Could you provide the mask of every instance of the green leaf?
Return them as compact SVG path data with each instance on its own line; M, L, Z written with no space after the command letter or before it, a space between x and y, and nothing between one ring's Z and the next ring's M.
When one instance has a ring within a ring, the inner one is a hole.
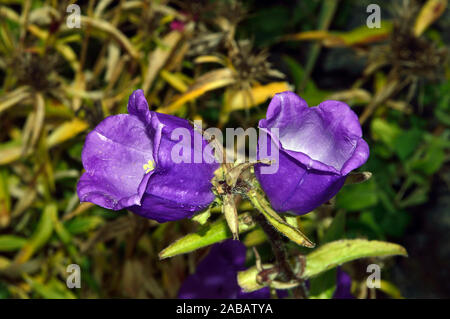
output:
M337 8L338 2L333 0L323 0L318 20L318 30L328 30L332 20ZM299 90L303 90L314 68L314 66L318 58L320 53L321 47L320 43L315 43L309 48L308 56L305 69L305 73L302 79Z
M71 256L77 263L80 259L76 248L74 244L73 243L72 236L69 231L65 228L64 224L59 220L57 215L55 214L52 216L53 220L53 225L55 232L59 238L61 242L65 245L67 250Z
M383 230L377 222L372 211L364 211L360 214L359 219L359 221L364 225L365 225L371 229L377 236L377 237L382 239L386 236L384 236L384 232Z
M326 244L326 243L340 239L343 237L345 230L345 226L346 218L345 211L339 211L328 228L322 240L321 239L321 244Z
M6 299L10 298L10 294L7 287L6 283L0 282L0 299Z
M210 225L199 228L201 229L195 233L189 234L179 239L167 247L159 253L159 258L163 259L190 252L224 240L231 237L232 235L225 219L219 219L219 220ZM239 233L243 233L254 228L255 224L248 213L245 213L238 216L239 222Z
M433 138L430 143L427 147L423 152L419 152L419 156L416 156L408 165L414 170L420 171L427 175L431 175L437 172L441 167L445 161L446 157L444 147L437 138Z
M12 140L5 143L1 143L0 146L0 165L3 165L8 164L20 158L21 154L21 148L22 150L21 142L17 140Z
M76 299L76 296L69 290L65 284L54 278L50 279L50 281L46 284L41 283L25 274L25 279L30 286L33 290L35 292L40 296L46 299Z
M4 235L0 236L0 250L1 252L14 251L21 249L25 244L28 241L25 238L13 235Z
M282 59L287 65L289 71L293 79L294 84L296 88L298 88L304 75L304 71L302 66L296 60L291 57L287 55L283 55ZM311 80L310 83L312 83Z
M52 203L47 205L44 209L38 224L32 236L22 248L15 259L19 263L23 263L27 261L35 252L45 245L50 238L53 232L53 223L54 217L57 213L57 208L56 204Z
M400 238L404 234L407 227L410 221L411 217L409 213L401 210L398 210L394 212L388 212L383 215L382 219L376 218L377 223L384 232L391 237L395 237Z
M370 29L365 25L360 26L348 32L337 32L336 35L340 37L344 42L347 46L358 44L365 44L375 42L381 39L387 38L392 29L393 25L391 21L382 20L380 28L374 28Z
M336 269L331 269L311 279L310 284L310 292L309 299L331 299L336 288ZM346 216L345 211L341 210L337 214L334 218L331 224L328 228L324 236L321 241L321 245L343 238L345 232L345 228Z
M395 299L404 299L404 298L401 293L401 292L393 283L383 280L381 280L380 283L381 285L380 290L384 292L386 294L390 296Z
M405 248L397 244L379 241L370 241L363 239L355 239L351 240L344 240L334 241L322 246L306 256L306 267L304 272L302 278L306 279L314 277L322 273L330 270L344 263L352 261L360 258L375 257L380 257L396 255L407 256ZM258 269L254 266L238 273L237 277L239 286L247 292L255 291L264 287L257 282ZM325 296L329 296L332 289L329 285L323 285L326 289L318 293L318 295ZM261 268L268 269L274 266L270 264L264 264Z
M326 97L330 95L331 91L319 89L313 81L310 78L304 85L303 89L300 93L303 98L312 106L320 104ZM291 74L296 88L298 90L305 75L305 72L302 66L294 59L288 56L283 56L283 61L286 63Z
M265 242L267 240L267 236L261 228L257 228L246 235L243 241L244 245L248 247L256 246L261 244Z
M192 217L192 221L193 220L197 222L201 225L204 225L207 221L211 215L211 212L209 207L208 209Z
M310 282L309 299L331 299L336 288L336 269L331 269L313 278L311 278Z
M417 129L413 129L401 133L395 138L393 142L395 151L399 158L404 161L410 157L417 148L422 138L423 132Z
M395 150L395 143L394 145L396 139L402 131L397 124L387 122L385 119L375 118L371 124L371 131L372 135L375 140L379 139L387 145L391 150Z
M64 223L64 225L68 232L73 235L76 235L88 232L95 229L99 226L104 223L104 219L99 216L82 216L73 219Z
M371 179L364 183L348 185L343 188L338 194L336 198L336 207L339 208L345 209L348 211L358 211L365 208L373 206L378 202L378 197L376 184L374 179Z
M306 269L302 277L307 278L313 277L323 272L336 267L342 264L359 258L378 257L397 255L408 256L405 248L397 244L380 241L370 241L363 239L355 239L351 240L341 240L332 242L322 246L311 253L307 255Z
M312 248L316 245L309 240L305 234L303 234L301 230L289 224L272 209L268 201L264 197L264 196L257 191L253 189L247 195L253 205L258 211L262 213L269 223L277 230L287 237L292 241L299 245Z
M5 168L0 168L0 228L3 228L9 225L10 220L11 200L10 193L8 185L8 172Z

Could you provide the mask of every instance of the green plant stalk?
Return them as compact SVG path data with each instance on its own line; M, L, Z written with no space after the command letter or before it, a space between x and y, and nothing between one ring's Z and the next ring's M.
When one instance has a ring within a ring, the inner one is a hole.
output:
M254 179L250 188L246 195L252 204L261 214L254 214L253 218L260 226L266 235L270 243L275 257L280 279L284 282L293 282L298 281L298 286L293 288L293 294L298 299L305 299L307 296L303 280L300 280L293 270L286 253L285 244L281 235L282 234L298 244L304 246L311 248L315 246L298 228L289 224L274 211L262 192L257 182Z
M289 224L280 216L273 210L270 204L265 197L262 192L260 192L258 186L253 186L247 193L246 195L254 207L256 209L264 215L267 220L273 227L291 240L299 245L311 248L315 247L315 244L308 239L306 235L302 233L299 229Z
M279 269L279 273L280 279L284 282L297 281L298 279L291 267L288 258L282 236L274 229L262 215L257 215L255 214L254 218L256 222L260 225L267 237L271 245L273 253L274 253L277 265ZM305 286L303 285L303 281L299 281L299 285L293 288L293 292L294 296L298 299L306 299L306 295Z
M334 0L327 0L322 4L321 13L320 11L318 30L327 30L337 9L338 1ZM319 55L321 48L321 43L314 43L309 51L308 58L304 74L298 89L300 92L303 91L309 79L311 73L314 67L316 61Z

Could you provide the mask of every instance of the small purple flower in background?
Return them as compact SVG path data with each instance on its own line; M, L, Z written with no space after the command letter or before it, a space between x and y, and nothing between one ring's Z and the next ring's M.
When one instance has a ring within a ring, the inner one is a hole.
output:
M356 298L351 294L351 278L348 273L344 271L339 267L337 268L336 281L336 289L333 295L333 299L352 299Z
M184 31L185 26L184 22L177 20L173 20L172 22L171 20L170 26L171 30L173 30L180 31L180 32Z
M278 171L273 174L261 174L261 164L256 166L255 171L257 178L275 210L282 212L290 211L300 215L310 212L333 197L343 186L348 173L364 164L369 157L369 148L367 144L362 138L362 130L356 114L345 103L337 101L324 101L316 107L309 107L305 101L292 92L284 92L275 95L268 108L266 118L259 121L259 128L267 132L267 147L270 153L270 148L279 147ZM270 134L272 128L278 128L279 138ZM265 142L260 139L259 143Z
M246 247L239 241L229 239L219 244L214 245L209 253L198 265L195 273L189 276L183 283L179 292L179 298L184 299L196 299L200 298L217 299L231 299L270 298L270 289L266 287L250 293L243 292L237 281L237 275L238 271L245 270Z
M77 186L77 192L81 202L91 202L108 209L117 210L126 208L142 216L162 222L191 217L195 212L205 209L214 199L211 182L214 172L219 165L210 161L210 163L174 163L170 154L175 144L192 143L184 146L191 149L192 160L196 154L202 156L208 142L202 138L202 149L194 148L193 144L195 132L187 120L173 116L150 111L142 90L135 90L128 100L128 114L121 114L107 117L91 132L87 135L82 154L82 162L86 171L81 177ZM178 128L187 128L191 134L191 141L172 139L171 132Z

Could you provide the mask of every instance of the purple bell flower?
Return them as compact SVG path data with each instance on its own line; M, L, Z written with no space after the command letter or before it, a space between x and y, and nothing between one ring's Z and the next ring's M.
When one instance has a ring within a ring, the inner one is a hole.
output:
M337 268L336 281L336 289L333 295L333 299L355 299L355 298L351 293L351 287L352 281L350 275L344 271L339 267Z
M77 186L77 192L81 202L90 202L108 209L117 210L126 208L141 216L163 222L192 217L195 212L205 209L214 199L211 182L214 172L220 165L211 160L194 163L194 156L212 156L209 152L202 153L208 142L201 137L201 146L194 147L194 135L202 135L195 131L187 120L173 116L150 111L142 90L135 90L130 97L128 104L128 114L121 114L107 117L91 132L87 135L82 154L82 162L86 171L81 177ZM173 147L178 144L191 150L191 161L177 163L173 161L171 154ZM180 136L173 138L171 133L178 128L186 128L191 136L190 141Z
M269 155L272 148L279 147L279 158L274 158L278 163L278 170L271 174L261 172L262 164L256 165L255 170L256 176L275 210L282 212L290 212L300 215L310 212L333 197L343 186L348 173L364 164L369 157L369 148L367 144L362 138L362 130L356 114L343 102L329 100L323 102L316 107L308 107L307 103L293 92L284 92L275 95L268 107L266 118L259 121L259 128L268 134L266 140L260 135L258 151L262 146L267 145ZM274 133L273 128L278 129L278 134Z
M183 283L179 291L179 298L184 299L257 299L261 298L265 299L270 298L270 289L267 287L249 293L243 292L237 281L237 275L238 271L245 270L246 247L239 241L229 239L212 247L209 253L198 265L195 273L189 276Z

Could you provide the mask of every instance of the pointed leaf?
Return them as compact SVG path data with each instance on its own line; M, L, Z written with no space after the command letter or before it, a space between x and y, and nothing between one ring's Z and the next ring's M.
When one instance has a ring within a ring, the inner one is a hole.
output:
M24 246L27 241L27 239L25 238L13 235L0 235L0 252L15 251L20 249Z
M193 216L192 219L193 220L197 222L201 225L204 225L208 220L211 215L211 210L209 207L208 209L200 213Z
M203 227L198 231L187 235L174 242L159 253L159 258L163 259L190 252L224 240L233 237L225 219L219 219L219 220L210 225ZM254 228L255 224L248 213L245 213L238 216L239 222L239 233L243 233Z
M85 122L76 118L71 121L65 122L53 131L48 138L47 143L48 147L52 147L57 145L70 139L82 132L88 128L88 124Z
M363 239L355 239L351 240L344 240L334 241L324 245L307 255L306 269L302 277L307 278L315 276L318 274L342 264L356 259L370 257L379 257L395 255L408 256L405 248L397 244L380 241L370 241Z
M395 299L404 299L404 297L402 295L400 290L392 283L384 280L380 280L380 286L381 284L380 290L384 292L386 294L390 296Z
M50 204L45 207L38 224L34 232L31 237L23 247L16 257L16 262L20 264L26 262L33 254L47 243L51 236L53 231L53 223L54 217L57 213L57 208L56 204Z
M179 76L179 75L165 70L161 70L160 74L163 79L167 82L173 87L179 91L183 93L187 91L188 87L186 83L184 82L183 78Z
M283 39L288 40L297 40L301 41L314 40L320 40L325 47L343 47L363 45L381 41L387 39L392 29L392 23L389 21L381 21L381 28L373 28L371 29L364 25L347 32L310 31L302 32L293 35L287 36Z
M37 294L46 299L76 299L76 297L70 290L67 286L57 279L55 278L50 279L48 283L44 284L34 279L27 275L23 275L26 281Z
M136 49L126 36L118 29L112 24L104 20L102 20L85 16L81 16L81 23L86 26L89 26L93 28L106 33L114 39L135 59L139 58L140 53Z
M2 144L0 144L0 165L3 165L8 164L15 161L20 158L22 150L22 147L20 141L14 140L10 141Z
M21 86L13 91L5 94L4 95L0 100L0 113L17 104L29 97L30 97L30 94L29 87L25 86Z
M266 85L257 85L253 87L249 90L239 90L241 91L228 90L225 95L225 109L229 111L233 111L240 110L253 107L258 105L264 102L268 99L273 97L277 93L287 91L292 89L287 82L273 82Z
M11 200L10 191L8 185L8 172L6 169L0 168L0 229L5 227L9 225L11 218Z
M442 15L446 8L448 1L446 0L428 0L421 9L417 17L414 27L414 32L415 36L419 36L435 21Z
M64 223L64 225L68 232L73 235L76 235L88 232L95 229L99 226L104 223L104 219L99 216L81 216L68 221Z
M182 34L177 31L172 31L165 36L161 41L161 45L149 54L148 59L148 67L145 74L143 83L142 88L146 94L151 87L154 80L159 72L164 66L167 62L174 49L182 38Z
M370 241L363 239L354 239L352 240L345 240L335 241L322 246L306 256L306 267L302 277L307 279L334 268L344 263L352 261L360 258L375 257L382 257L395 255L408 256L405 248L397 244L379 241ZM263 288L264 286L259 284L256 279L259 272L256 266L242 271L238 272L237 278L240 286L244 291L249 292ZM261 268L266 269L272 268L273 264L264 264Z
M217 70L211 71L203 75L196 80L189 88L185 93L177 97L177 99L170 104L166 106L160 108L156 111L163 113L168 113L168 114L176 112L181 106L187 102L192 100L200 96L209 91L224 87L229 85L235 82L232 71L226 68L222 68Z
M269 223L276 229L291 240L299 245L304 246L310 248L314 248L315 244L309 240L305 234L303 234L301 230L290 225L280 216L273 210L267 200L258 191L253 190L248 193L248 197L256 209L263 214Z

